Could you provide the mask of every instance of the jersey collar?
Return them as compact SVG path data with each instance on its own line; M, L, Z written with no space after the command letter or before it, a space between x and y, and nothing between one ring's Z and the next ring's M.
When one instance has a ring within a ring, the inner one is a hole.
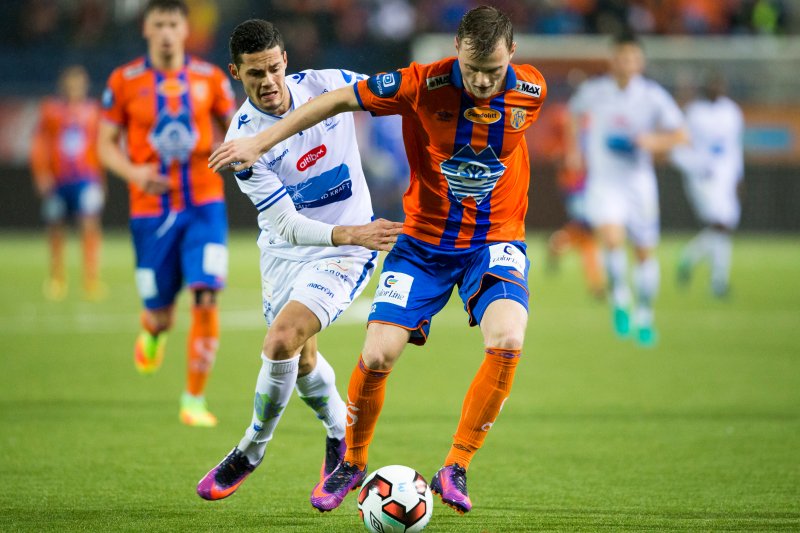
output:
M464 90L463 78L462 76L458 59L453 62L451 69L451 83L459 89ZM516 73L509 62L506 75L506 81L504 91L510 90L516 87L517 81Z

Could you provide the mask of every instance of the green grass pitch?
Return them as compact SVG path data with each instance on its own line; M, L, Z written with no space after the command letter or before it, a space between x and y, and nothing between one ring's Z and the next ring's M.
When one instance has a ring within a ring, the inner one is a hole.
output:
M462 517L436 502L428 532L606 531L800 531L800 239L793 237L742 236L736 239L731 300L713 301L703 270L685 293L675 289L673 271L681 238L668 237L661 248L662 290L656 309L661 343L649 350L613 338L608 309L586 296L576 257L567 258L557 276L544 273L544 235L532 235L529 251L532 260L530 326L512 394L468 474L474 511ZM350 495L339 510L321 515L307 503L322 458L324 430L308 408L295 398L287 408L264 462L234 496L219 502L205 502L194 494L196 482L237 443L249 419L263 334L255 231L232 236L229 287L221 297L222 344L206 396L220 423L214 430L183 427L177 420L178 399L183 385L188 302L184 293L163 370L148 379L135 374L130 351L138 328L138 301L133 285L131 247L126 234L109 234L104 247L104 274L111 296L100 304L81 300L75 240L70 247L72 291L64 302L45 302L40 289L46 269L44 241L38 233L3 234L0 295L0 531L188 531L359 532L355 498ZM430 342L423 348L409 347L389 380L386 403L371 450L370 467L399 463L412 466L429 479L443 461L459 415L462 397L483 356L479 331L468 327L458 299L433 320ZM337 371L339 390L344 391L364 338L363 320L373 290L369 288L352 310L321 336L320 347Z

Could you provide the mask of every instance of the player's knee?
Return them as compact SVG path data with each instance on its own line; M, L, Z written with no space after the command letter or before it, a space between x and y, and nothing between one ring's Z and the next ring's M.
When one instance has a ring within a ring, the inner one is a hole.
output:
M298 351L302 345L304 340L301 333L295 328L287 326L285 327L273 326L269 331L265 338L263 347L264 353L269 359L276 360L284 360L293 357Z
M522 349L524 338L524 332L518 328L511 325L503 325L487 333L485 340L485 346L487 347L511 350L518 350Z
M365 346L362 352L361 357L368 368L372 370L388 370L392 369L397 358L397 357L384 351L375 347L372 348Z
M212 306L216 304L216 291L208 288L199 288L194 291L194 301L195 305L207 307L208 306Z

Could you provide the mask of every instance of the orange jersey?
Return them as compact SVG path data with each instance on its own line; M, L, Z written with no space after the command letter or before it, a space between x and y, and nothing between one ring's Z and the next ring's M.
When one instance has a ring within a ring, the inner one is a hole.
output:
M109 78L103 98L104 117L125 129L128 155L134 164L157 163L161 173L169 178L171 191L161 196L147 194L134 184L129 185L131 217L158 216L167 211L179 211L189 206L206 204L223 200L223 183L221 177L209 169L207 160L212 150L213 136L212 116L228 118L235 103L229 80L219 68L201 60L188 57L185 66L173 71L161 71L153 68L147 58L140 58L114 70Z
M100 107L96 101L90 100L72 104L60 99L50 98L44 100L41 106L39 122L35 130L30 157L32 171L35 179L54 178L56 185L86 180L99 181L102 175L97 155L97 131L100 114Z
M536 119L546 95L546 83L538 70L528 65L509 65L505 90L487 99L475 99L465 91L457 59L449 58L427 65L413 64L396 72L377 75L358 83L354 89L361 107L378 115L399 114L403 116L403 135L410 168L410 183L403 199L405 215L404 234L445 249L466 248L490 242L520 241L525 239L525 215L527 210L530 166L524 132Z

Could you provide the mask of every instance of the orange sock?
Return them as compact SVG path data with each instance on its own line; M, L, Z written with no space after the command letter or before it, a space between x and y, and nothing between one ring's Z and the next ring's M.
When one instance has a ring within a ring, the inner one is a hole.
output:
M219 321L217 305L193 305L192 310L192 318L188 340L187 359L187 392L192 395L199 396L203 394L207 380L214 363L219 343Z
M84 230L82 239L83 243L84 280L86 286L90 287L99 281L99 259L101 240L101 232L99 228L95 227L88 227Z
M459 422L450 451L445 461L445 466L457 463L467 469L475 453L482 445L487 433L494 423L505 401L510 393L517 364L522 351L494 348L486 348L484 360L475 377L465 397Z
M605 287L605 276L604 271L601 265L599 250L595 239L591 233L585 230L585 234L581 239L579 246L582 257L585 276L590 289L594 293L601 294Z
M384 401L386 381L390 371L372 370L367 368L361 356L351 376L348 388L346 437L347 449L344 460L362 469L366 467L368 454L368 447L373 437L378 418Z
M48 239L50 251L50 275L51 279L63 282L66 282L66 273L64 256L65 240L65 230L60 226L54 226L49 227L48 234Z

